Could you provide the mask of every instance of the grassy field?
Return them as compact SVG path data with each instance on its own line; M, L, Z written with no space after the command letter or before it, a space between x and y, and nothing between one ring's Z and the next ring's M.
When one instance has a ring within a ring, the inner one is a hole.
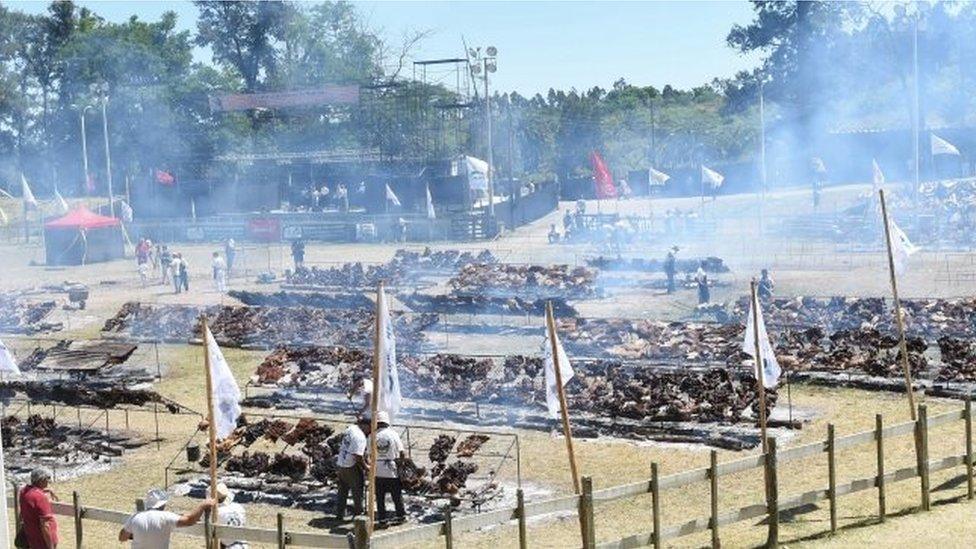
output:
M758 238L754 196L735 196L706 204L706 214L720 220L718 233L695 241L678 241L686 255L719 255L733 268L733 286L716 291L713 299L724 300L744 293L750 274L767 265L773 270L779 295L888 295L888 281L880 253L846 254L830 246L799 242L788 236ZM858 546L873 543L895 546L918 546L935 539L947 547L967 545L976 528L967 521L975 506L956 500L965 493L965 483L950 483L954 474L933 475L934 498L937 504L931 514L911 514L919 502L917 480L891 485L888 495L889 522L875 526L876 501L873 490L840 499L841 530L835 537L823 537L828 528L826 505L814 508L781 525L781 541L790 545ZM176 245L190 259L193 292L176 296L165 286L140 287L133 260L65 269L31 266L29 262L44 263L42 249L35 243L28 245L9 239L0 243L0 261L6 266L0 289L15 289L68 280L84 282L93 288L88 310L81 313L56 313L67 320L67 330L44 338L96 337L103 322L128 300L163 303L216 303L234 301L213 291L207 282L208 256L218 245ZM195 418L164 415L161 422L161 445L149 444L122 457L118 466L103 474L56 481L54 488L65 501L77 490L87 505L125 510L150 487L163 485L163 469L197 428ZM882 413L889 424L908 420L904 395L793 385L794 407L811 413L814 419L797 432L781 434L780 448L824 439L828 422L834 424L839 436L873 428L875 413ZM592 478L597 489L648 478L650 463L657 462L665 475L708 464L708 449L690 445L642 444L612 440L586 440L578 443L580 470ZM572 492L563 439L543 432L512 430L520 436L523 482L530 493L560 495ZM561 212L490 243L438 245L443 248L492 249L504 262L578 262L594 250L589 246L547 246L544 239L549 222L558 222ZM166 373L156 389L194 410L204 410L202 348L184 345L161 345L160 359ZM587 316L681 317L690 310L694 296L688 292L671 295L626 290L581 306ZM971 295L973 283L940 284L941 273L972 271L971 255L921 252L901 284L905 296ZM597 507L596 520L598 542L651 530L649 495ZM663 525L675 524L708 513L708 486L704 483L665 493L662 503ZM385 261L397 247L391 245L309 244L307 262L322 265L350 260ZM826 457L820 456L780 466L780 494L784 497L826 485ZM529 536L532 547L578 547L578 523L571 517L549 517L530 523ZM721 508L726 509L763 501L762 474L757 470L721 479ZM285 247L248 246L240 259L250 275L270 267L278 272L291 265ZM872 445L838 453L838 482L871 475L876 464ZM640 212L698 208L697 199L610 202L599 206L605 211ZM456 547L516 547L514 525L462 535ZM752 547L764 541L765 525L749 522L723 528L722 537L726 547ZM962 422L932 431L931 458L963 451ZM806 208L810 198L801 191L773 196L765 211L768 227L778 217ZM266 353L228 349L225 354L239 382L244 384ZM888 470L910 465L914 459L910 436L888 443ZM86 547L115 547L117 528L92 523L86 526ZM279 508L265 505L248 505L249 525L271 528ZM286 528L309 531L317 514L293 509L286 510ZM841 208L861 189L841 189L827 192L823 208ZM151 414L130 414L130 429L150 439L153 431ZM40 343L36 338L8 336L3 340L21 356ZM632 249L633 254L662 257L670 241ZM668 544L679 547L707 545L708 533L678 539ZM959 402L925 399L932 415L961 406ZM233 278L231 288L266 289L250 282L251 278ZM70 520L60 520L63 541L74 540ZM519 341L500 352L535 352ZM199 547L190 538L174 538L174 547ZM748 453L721 451L720 462L736 459ZM194 500L176 498L173 509L187 509ZM112 428L124 425L122 412L111 413ZM514 468L501 471L502 481L514 482Z

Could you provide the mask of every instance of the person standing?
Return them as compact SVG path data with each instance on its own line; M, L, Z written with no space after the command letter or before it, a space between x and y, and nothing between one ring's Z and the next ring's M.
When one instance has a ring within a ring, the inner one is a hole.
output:
M702 262L696 272L695 279L698 286L698 301L699 305L706 304L710 302L710 292L708 284L708 278L704 268L706 263Z
M761 276L757 286L757 293L760 300L767 301L771 299L773 295L774 282L769 274L768 269L761 269Z
M183 258L182 254L179 254L180 259L179 268L179 277L180 283L184 291L189 292L189 286L188 282L189 278L188 269L188 265L187 260Z
M365 480L365 474L367 470L365 455L371 420L368 415L360 415L355 425L350 425L344 432L336 462L338 486L336 508L336 519L344 522L347 498L351 490L353 501L353 515L361 515L363 511L363 503Z
M216 503L210 499L205 500L192 511L181 515L164 510L168 500L166 492L159 489L153 489L148 492L144 500L145 510L137 513L128 518L119 532L118 540L123 543L131 540L133 549L168 549L170 542L170 536L175 528L192 526L198 522L207 509L212 509Z
M347 213L349 209L348 189L345 185L340 183L337 187L336 192L336 199L338 203L338 207L342 213Z
M241 504L234 502L234 498L235 494L222 482L217 484L216 488L218 508L217 512L219 525L238 527L244 527L246 524L246 513L244 508ZM221 540L221 549L248 549L247 543L241 540L235 541L231 541Z
M677 246L673 246L668 252L664 264L664 269L667 279L667 293L670 294L674 293L676 289L675 283L676 269L676 254L679 249Z
M170 282L171 278L171 266L173 259L173 253L169 250L167 245L163 245L159 256L160 258L160 265L162 273L162 278L161 283L166 284Z
M396 522L401 524L405 519L405 509L402 494L402 485L397 472L397 460L406 458L405 449L398 433L390 428L390 420L388 412L377 412L377 430L375 434L377 449L376 478L376 491L378 518L380 523L386 522L386 494L390 494L395 508Z
M181 293L182 287L182 282L180 278L180 271L182 264L181 253L175 253L172 258L169 267L174 288L174 292L177 294Z
M216 250L212 255L212 274L216 290L220 293L226 292L226 284L227 270L226 263Z
M226 241L225 247L226 269L228 277L229 277L233 269L237 252L235 240L231 238Z
M35 468L30 475L30 484L23 489L18 496L23 533L28 549L55 549L58 543L58 526L54 515L51 501L57 498L49 488L51 476L49 471L43 468Z
M291 245L291 253L293 258L294 266L296 270L304 266L305 244L303 240L299 238L293 241Z

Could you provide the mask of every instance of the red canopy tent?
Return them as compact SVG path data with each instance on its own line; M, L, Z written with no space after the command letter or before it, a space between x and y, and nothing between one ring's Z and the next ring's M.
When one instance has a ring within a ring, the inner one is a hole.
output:
M118 219L97 214L82 206L78 206L64 216L45 223L45 237L46 261L48 265L78 265L112 260L124 257L124 243L121 223Z

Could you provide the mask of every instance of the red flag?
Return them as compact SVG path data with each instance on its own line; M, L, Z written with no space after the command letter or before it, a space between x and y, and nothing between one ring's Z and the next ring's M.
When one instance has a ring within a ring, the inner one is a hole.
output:
M175 177L170 173L164 170L156 169L155 172L155 176L156 182L163 185L170 186L174 185L175 181Z
M617 198L617 190L613 182L612 176L606 164L598 152L594 150L591 152L590 159L594 174L595 195L598 199L609 198Z

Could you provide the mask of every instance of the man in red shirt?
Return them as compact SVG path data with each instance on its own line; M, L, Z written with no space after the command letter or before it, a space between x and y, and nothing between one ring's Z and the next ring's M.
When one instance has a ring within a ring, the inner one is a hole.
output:
M48 488L50 480L50 474L46 469L39 468L32 470L30 484L23 489L19 495L20 515L27 540L30 549L55 549L58 542L57 523L54 516L51 501L53 495Z

